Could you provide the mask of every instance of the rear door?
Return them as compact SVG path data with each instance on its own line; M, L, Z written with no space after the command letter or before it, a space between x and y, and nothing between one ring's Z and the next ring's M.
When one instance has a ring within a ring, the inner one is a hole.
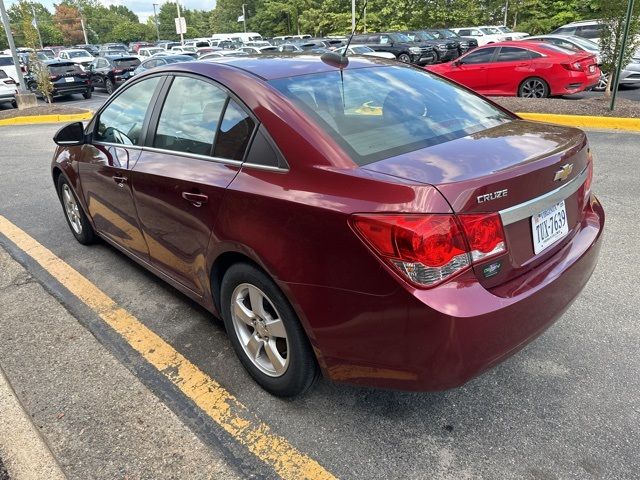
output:
M154 111L144 150L133 170L133 191L142 228L149 247L150 258L153 265L191 291L200 296L206 291L209 280L206 268L206 254L212 230L225 190L238 173L256 123L240 103L222 86L202 77L184 74L175 76L162 94L167 96L163 103L159 103Z
M139 258L148 261L148 249L139 224L131 190L131 170L140 155L144 136L145 126L150 114L149 107L155 94L159 91L163 77L155 76L132 85L119 93L99 114L93 122L92 143L82 146L82 157L78 165L84 199L97 230L106 237Z
M517 47L500 47L492 62L486 64L487 80L484 92L488 94L507 95L512 95L516 94L522 80L533 74L532 65L532 55L530 51L526 49Z

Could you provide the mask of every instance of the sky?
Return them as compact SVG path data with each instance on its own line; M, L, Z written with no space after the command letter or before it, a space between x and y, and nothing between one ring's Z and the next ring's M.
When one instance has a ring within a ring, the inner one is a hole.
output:
M127 7L137 14L141 22L145 23L148 17L153 15L153 3L160 5L166 1L162 0L129 0L125 1L119 0L100 0L105 6L114 5L123 5ZM180 0L180 5L190 9L207 10L212 10L215 6L216 0ZM54 13L54 3L59 3L59 0L37 0L45 6L50 12ZM5 0L6 7L9 8L13 3L17 3L17 0Z

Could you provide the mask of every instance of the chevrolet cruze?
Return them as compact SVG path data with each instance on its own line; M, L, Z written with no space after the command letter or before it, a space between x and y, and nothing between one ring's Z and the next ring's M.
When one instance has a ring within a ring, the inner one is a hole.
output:
M102 239L223 319L233 347L246 370L264 388L275 395L292 396L306 391L321 373L334 381L407 390L436 390L458 386L517 351L560 317L584 287L596 265L604 222L603 208L591 191L593 157L585 134L577 129L525 121L485 99L434 74L383 60L352 57L347 61L307 56L279 57L261 56L175 64L136 76L113 95L86 126L74 123L58 131L51 173L73 236L83 245Z

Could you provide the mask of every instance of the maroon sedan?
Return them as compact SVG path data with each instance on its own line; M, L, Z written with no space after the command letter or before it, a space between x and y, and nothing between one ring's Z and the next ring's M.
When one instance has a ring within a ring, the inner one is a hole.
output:
M540 98L578 93L598 85L601 75L595 55L583 51L577 52L557 46L540 42L530 42L522 41L495 43L478 48L451 62L429 66L425 68L462 84L483 95L514 96Z
M274 58L265 56L183 63L147 72L126 83L85 126L73 123L56 133L57 148L52 163L53 178L73 235L84 245L103 239L223 319L233 347L252 378L273 394L291 397L308 389L320 372L335 381L411 390L434 390L458 386L518 350L561 316L588 281L598 259L604 212L590 188L594 161L584 132L576 129L528 122L473 93L425 71L373 59L351 59L342 69L317 57Z

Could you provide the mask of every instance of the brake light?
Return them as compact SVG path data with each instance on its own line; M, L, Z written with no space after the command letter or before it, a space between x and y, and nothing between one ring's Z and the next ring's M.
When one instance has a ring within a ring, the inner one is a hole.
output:
M50 80L54 81L59 79L59 76L55 75L50 75Z
M500 217L496 214L463 215L439 214L428 215L414 214L395 215L379 214L361 215L352 216L352 225L368 245L387 263L413 284L424 287L433 287L468 269L474 261L479 261L506 252L504 233Z
M573 62L567 64L563 63L562 66L566 69L572 71L581 71L583 70L582 66L580 62Z
M495 213L493 214L463 215L459 215L471 252L472 260L476 262L498 254L504 253L506 250L503 226L499 215Z
M14 85L17 83L12 79L11 78L3 80L3 83L10 85Z
M124 72L124 69L114 69L113 72L115 74L120 74Z

